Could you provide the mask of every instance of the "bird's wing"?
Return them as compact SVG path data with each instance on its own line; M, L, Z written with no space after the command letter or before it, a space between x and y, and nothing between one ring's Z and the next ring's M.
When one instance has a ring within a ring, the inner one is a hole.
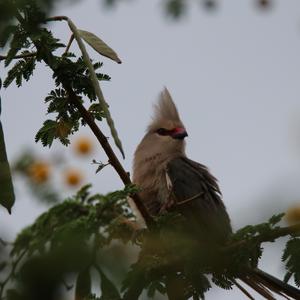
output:
M172 192L175 204L174 203L175 209L184 215L192 226L195 227L203 232L216 235L218 239L226 239L231 232L231 227L229 218L222 200L220 191L216 179L211 175L206 167L185 157L179 157L170 161L167 166L167 175L172 185Z

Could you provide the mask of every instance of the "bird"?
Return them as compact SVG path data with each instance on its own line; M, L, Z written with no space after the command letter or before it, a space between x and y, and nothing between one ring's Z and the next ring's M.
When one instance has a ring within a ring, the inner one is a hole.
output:
M164 88L157 102L154 106L154 114L145 134L134 153L132 182L139 188L139 195L149 215L155 217L171 211L179 212L186 220L190 230L204 241L209 241L219 245L225 245L233 232L230 219L223 201L221 192L216 179L210 172L208 168L202 164L194 161L187 157L185 149L188 133L180 117L176 106L168 89ZM275 299L273 293L283 296L288 296L294 299L300 299L300 291L258 268L254 268L239 278L245 283L267 299ZM236 282L237 287L249 297L252 296ZM141 221L141 215L137 212Z

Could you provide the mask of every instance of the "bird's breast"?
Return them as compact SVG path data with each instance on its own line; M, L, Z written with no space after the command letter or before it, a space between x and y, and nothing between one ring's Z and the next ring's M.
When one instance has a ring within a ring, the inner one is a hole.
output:
M147 157L140 161L135 164L133 181L140 189L140 196L142 200L145 204L150 214L154 215L158 214L159 210L169 194L168 189L166 178L166 172L167 160L159 153L152 155Z

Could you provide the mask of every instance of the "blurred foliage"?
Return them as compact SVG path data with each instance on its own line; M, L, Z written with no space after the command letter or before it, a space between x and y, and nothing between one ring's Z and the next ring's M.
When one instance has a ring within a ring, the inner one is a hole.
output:
M199 8L203 8L205 11L210 12L217 10L218 8L225 1L219 0L189 0L191 1L185 0L161 0L166 14L176 20L177 20L184 16L188 13L188 9L192 7L194 3L198 4ZM266 10L271 8L274 0L252 0L257 8L261 10ZM120 3L127 2L123 0L102 0L109 7L113 7Z
M76 288L77 294L90 293L90 289L87 289L91 268L95 268L100 273L102 290L108 290L104 293L113 293L114 286L105 274L100 265L102 250L109 246L112 241L117 239L126 244L131 238L134 227L129 226L133 217L127 205L126 196L135 191L135 187L128 186L124 190L111 193L107 195L90 195L89 190L90 186L84 186L76 195L53 207L43 214L30 226L24 229L17 237L10 250L11 270L8 274L7 281L0 282L0 300L4 295L4 287L8 282L16 288L5 291L8 299L55 299L59 287L64 285L64 280L70 273L78 273Z
M166 14L170 16L175 19L182 17L187 11L190 6L194 3L198 4L207 11L217 10L218 6L222 4L223 0L189 0L191 1L183 0L160 0L163 4ZM14 7L10 0L0 0L0 32L2 26L8 22L12 20L14 12ZM45 12L50 13L58 2L57 0L40 0L39 3L40 6ZM256 4L257 8L264 10L271 8L274 0L251 0ZM107 7L113 7L121 3L129 3L132 1L116 0L99 0ZM17 0L16 3L18 7L24 7L31 0ZM72 3L70 0L63 0L66 2Z
M93 152L94 145L92 139L86 135L82 135L72 141L72 149L71 149L66 153L62 148L56 152L51 154L46 157L40 154L35 153L33 149L29 150L25 150L20 153L12 163L12 167L13 175L20 177L29 189L32 195L38 200L47 204L53 204L59 202L63 199L62 195L65 188L77 188L84 184L86 174L70 159L70 150L77 156L88 160L85 162L90 163L91 156ZM105 166L109 165L109 163L104 164L93 160L93 164L97 164L96 173L102 170Z
M157 293L165 294L168 276L176 274L186 298L203 299L205 292L212 287L211 281L222 289L231 289L235 279L244 274L246 268L257 266L263 251L262 242L258 237L270 237L262 240L275 241L272 237L281 227L277 226L284 214L272 217L268 222L254 226L246 226L233 235L225 246L208 245L191 234L185 225L186 221L180 214L170 213L157 218L155 230L139 229L127 203L127 197L137 189L130 185L123 190L104 195L91 195L89 184L80 190L76 195L53 207L43 214L31 225L18 234L15 241L5 247L10 248L10 258L3 259L0 263L4 268L0 272L4 274L4 281L0 282L0 300L5 294L8 299L58 299L66 293L63 288L75 290L75 299L99 299L93 293L91 281L100 280L101 299L138 299L145 288L150 299ZM123 244L130 244L140 248L137 260L129 269L122 264L123 249L116 258L114 252L113 267L106 269L107 249L109 254L116 241ZM287 263L287 277L294 276L295 282L299 285L300 268L299 263L299 239L293 237L287 244L283 258ZM118 279L120 274L124 277L122 288ZM98 279L93 275L93 271L98 273ZM212 275L210 281L208 274Z
M1 120L0 118L0 187L0 204L2 205L7 209L9 213L11 213L11 209L15 201L15 197L13 185L11 175L10 166L7 157L3 130ZM1 96L0 98L0 116L1 118ZM2 86L2 84L1 79L0 81L0 90Z
M51 174L50 167L51 169L50 162L37 158L33 152L26 151L20 155L13 164L12 169L15 175L21 175L25 180L26 184L29 188L31 192L35 197L41 201L49 204L58 202L62 199L58 192L54 187L50 180L49 181Z
M233 234L225 245L212 242L214 238L196 235L191 231L187 220L179 213L167 213L156 218L153 226L147 229L139 227L127 203L127 198L137 192L137 188L128 184L124 189L104 195L99 194L91 195L90 190L91 186L86 185L74 196L57 203L36 219L34 223L22 230L12 244L1 241L0 254L0 299L15 300L55 300L64 297L67 290L75 290L75 299L128 300L138 299L145 289L149 298L154 297L156 293L165 294L171 277L177 284L172 286L176 292L179 288L183 292L184 298L203 299L206 292L213 284L224 289L231 289L236 279L242 276L249 270L256 267L263 252L262 242L273 242L280 236L293 236L287 243L283 257L287 270L286 281L293 277L296 284L300 283L299 227L282 228L278 225L284 214L274 216L265 223L243 228ZM55 118L46 120L36 136L36 141L50 147L56 138L66 147L69 143L69 136L86 124L83 118L84 109L77 108L86 106L92 121L102 121L104 117L102 109L95 103L95 91L87 66L83 59L68 51L67 47L46 28L47 18L44 8L50 8L53 3L49 1L39 2L39 7L34 0L12 2L0 2L0 12L5 5L7 22L1 27L0 38L2 46L8 45L9 49L4 61L6 68L17 58L17 62L12 68L4 82L7 88L14 80L19 88L25 80L30 80L37 63L43 62L52 70L55 87L46 98L47 112ZM41 198L46 196L38 189L37 180L43 181L48 176L47 164L37 163L32 155L27 154L17 161L14 169L21 173L29 175L34 192ZM172 6L173 16L180 16L186 2L173 0L165 3ZM101 293L98 297L94 292L92 286L97 280ZM97 72L98 80L109 80L109 76ZM119 253L109 260L109 253L116 249L118 244ZM71 97L72 92L81 106L76 105ZM103 65L97 62L92 65L97 70ZM129 243L132 247L129 255L125 254ZM213 1L205 1L210 8L215 5ZM136 261L128 267L129 256ZM101 171L105 164L100 163L97 171ZM46 191L52 190L46 185Z

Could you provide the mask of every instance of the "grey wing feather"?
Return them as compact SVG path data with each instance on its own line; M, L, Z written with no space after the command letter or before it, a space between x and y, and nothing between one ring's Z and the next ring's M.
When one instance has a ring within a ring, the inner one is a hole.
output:
M218 240L222 241L226 240L232 231L229 217L226 211L216 179L211 175L206 167L185 157L179 157L170 161L167 166L167 173L172 183L172 192L175 199L175 208L186 217L193 230L197 230L202 235L213 236Z

